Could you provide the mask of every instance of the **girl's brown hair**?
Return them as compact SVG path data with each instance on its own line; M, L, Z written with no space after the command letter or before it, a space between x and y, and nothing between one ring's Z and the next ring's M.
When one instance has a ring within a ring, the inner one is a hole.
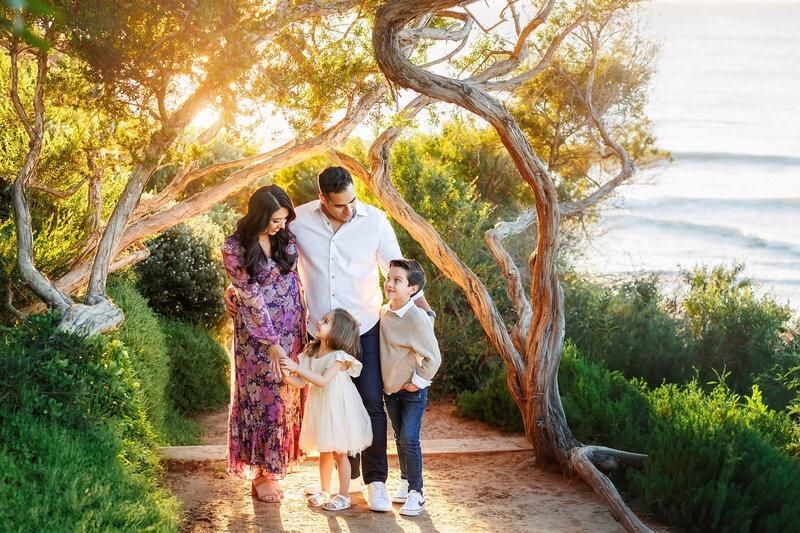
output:
M333 350L342 350L358 359L361 359L361 348L359 330L359 325L355 318L347 311L341 308L337 308L332 311L332 319L331 328L329 336L326 340L326 344ZM307 354L313 356L317 351L321 343L320 339L314 339L306 346L305 350Z

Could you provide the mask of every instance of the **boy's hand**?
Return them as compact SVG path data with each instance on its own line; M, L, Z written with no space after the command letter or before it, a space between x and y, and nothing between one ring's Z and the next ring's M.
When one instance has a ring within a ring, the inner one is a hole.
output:
M405 384L404 383L403 390L410 392L416 392L420 390L419 387L412 383L409 382Z
M223 298L226 311L229 317L234 318L237 312L236 291L234 287L228 286L224 294Z

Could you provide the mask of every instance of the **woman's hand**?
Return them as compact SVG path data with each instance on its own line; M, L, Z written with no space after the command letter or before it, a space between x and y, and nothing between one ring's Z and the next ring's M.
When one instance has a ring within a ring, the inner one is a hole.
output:
M280 358L280 366L284 372L297 372L299 368L299 364L285 355Z
M403 385L403 390L410 392L416 392L420 390L419 387L412 383L408 382Z
M234 318L237 312L237 294L235 288L230 285L226 289L223 298L226 311L229 317Z
M286 357L286 353L284 349L278 344L274 344L269 347L268 352L270 359L270 369L277 377L279 381L283 381L283 374L281 366L281 358Z

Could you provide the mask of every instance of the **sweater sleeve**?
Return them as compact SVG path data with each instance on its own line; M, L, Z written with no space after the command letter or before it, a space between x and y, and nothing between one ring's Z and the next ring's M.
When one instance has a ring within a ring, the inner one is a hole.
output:
M262 293L258 283L250 282L244 259L244 249L235 238L231 237L224 242L221 249L224 265L233 285L237 289L238 299L238 311L246 328L252 337L263 343L271 345L279 343L279 336L273 325Z
M417 330L417 334L411 336L411 348L420 361L419 366L415 371L412 381L416 386L424 385L422 388L429 385L439 368L441 363L441 355L438 343L434 334L433 325L428 318L427 315L422 312L413 315L415 329ZM415 382L414 378L422 378L422 380L417 379Z

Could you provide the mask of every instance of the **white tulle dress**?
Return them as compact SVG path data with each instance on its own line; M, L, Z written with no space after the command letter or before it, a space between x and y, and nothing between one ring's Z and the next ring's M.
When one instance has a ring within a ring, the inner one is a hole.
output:
M372 433L370 419L352 379L361 375L362 363L354 357L341 350L337 350L320 357L313 357L303 354L300 358L300 366L322 375L336 360L346 363L346 370L338 373L328 385L321 388L309 383L309 390L301 427L299 442L300 448L307 452L314 450L321 452L345 452L352 456L371 445L372 441Z

